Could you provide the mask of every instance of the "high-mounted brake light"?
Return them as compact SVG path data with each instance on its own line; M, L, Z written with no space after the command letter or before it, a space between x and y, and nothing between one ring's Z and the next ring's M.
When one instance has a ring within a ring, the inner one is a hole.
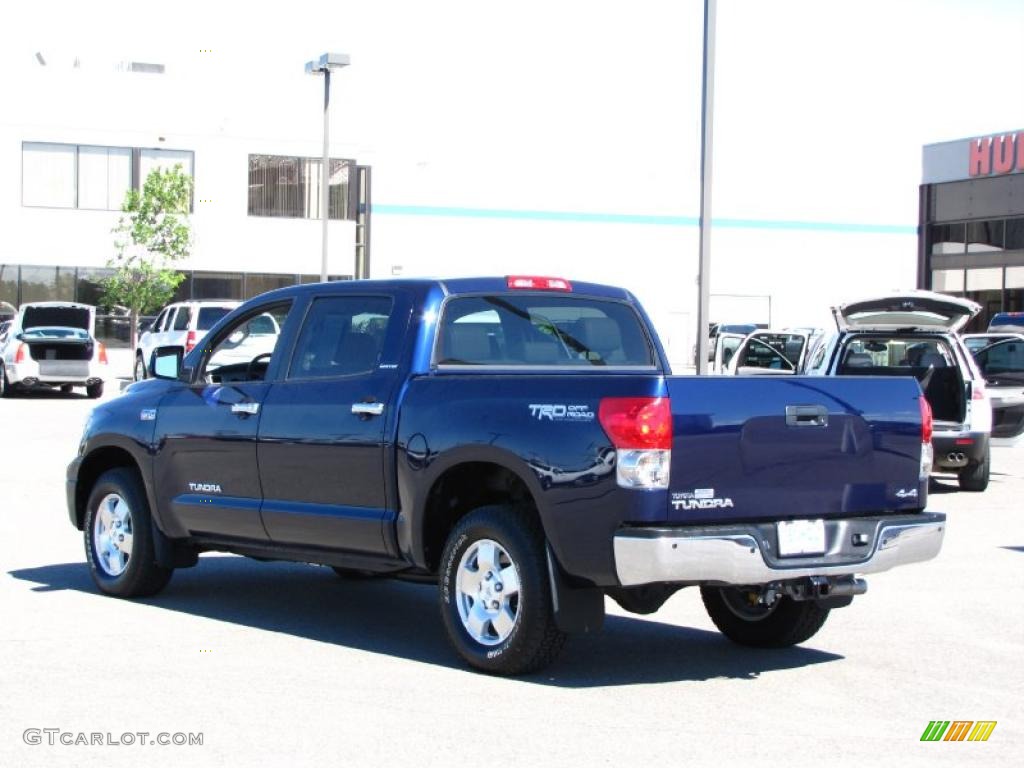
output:
M20 343L17 348L14 359L14 364L19 364L25 362L26 358L26 351L27 347L24 343Z
M668 489L672 439L672 417L669 399L649 397L613 397L601 399L598 411L599 421L616 449L616 475L618 484L624 488L657 489Z
M185 349L185 353L188 354L196 345L196 341L197 335L195 331L188 331L186 339Z
M106 347L103 343L98 343L98 362L101 364L108 364L108 359Z
M571 283L567 280L561 278L532 276L507 276L507 285L508 289L544 290L572 292Z

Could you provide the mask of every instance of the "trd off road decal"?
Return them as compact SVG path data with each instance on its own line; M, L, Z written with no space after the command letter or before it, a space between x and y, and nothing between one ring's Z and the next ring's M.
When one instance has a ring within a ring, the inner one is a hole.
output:
M528 408L532 417L540 421L563 421L588 422L594 420L595 415L590 405L580 404L529 404Z

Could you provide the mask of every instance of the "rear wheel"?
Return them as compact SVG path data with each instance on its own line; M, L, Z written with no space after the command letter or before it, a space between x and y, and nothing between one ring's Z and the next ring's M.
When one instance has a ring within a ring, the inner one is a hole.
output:
M990 452L986 451L982 461L975 465L969 466L961 470L958 474L959 486L961 490L975 492L985 491L989 483L990 471Z
M133 373L133 379L136 381L140 381L147 378L146 366L143 357L141 353L137 353L136 355Z
M71 394L73 391L73 385L69 384L65 384L60 386L61 393L66 394Z
M11 386L8 380L4 366L0 363L0 397L10 397L13 393Z
M132 597L152 595L162 590L174 571L156 564L152 524L148 502L139 477L134 471L126 468L108 470L99 478L91 491L87 505L84 532L86 554L93 580L102 592L119 597Z
M729 639L739 644L753 647L772 648L788 647L808 640L822 627L829 614L829 609L823 608L815 601L795 601L786 596L779 596L770 604L761 603L759 591L749 588L727 587L701 587L701 595L706 609L715 626Z
M92 399L97 399L103 396L104 388L103 381L86 387L87 396Z
M473 667L493 674L512 675L535 671L548 665L555 659L565 642L565 635L555 626L545 552L544 537L538 520L529 512L509 506L491 506L478 509L461 519L449 536L443 552L439 577L440 607L447 635L460 656Z

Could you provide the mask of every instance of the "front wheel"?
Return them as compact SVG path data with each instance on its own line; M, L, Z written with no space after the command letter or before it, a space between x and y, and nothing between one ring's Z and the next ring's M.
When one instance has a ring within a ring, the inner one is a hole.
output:
M96 399L102 397L104 390L104 385L103 381L98 383L86 386L86 392L89 399Z
M986 490L989 483L990 471L990 452L986 451L985 455L980 463L962 469L958 474L958 480L960 489L965 491L976 492L980 492Z
M160 566L156 563L152 523L144 488L137 474L128 468L116 468L108 471L100 476L92 490L87 503L84 533L86 554L93 580L102 592L119 597L132 597L152 595L164 589L174 570Z
M4 366L0 363L0 397L10 397L13 393L10 382L8 380Z
M545 553L544 537L538 520L528 511L508 506L491 506L478 509L461 519L449 536L443 552L439 577L440 607L448 638L461 657L473 667L492 674L514 675L538 670L553 662L567 638L555 625Z
M788 647L808 640L822 627L829 614L829 609L821 607L815 600L795 601L787 596L778 596L769 606L760 601L759 592L750 588L728 587L701 587L701 595L707 612L718 630L735 643L751 647L774 648Z

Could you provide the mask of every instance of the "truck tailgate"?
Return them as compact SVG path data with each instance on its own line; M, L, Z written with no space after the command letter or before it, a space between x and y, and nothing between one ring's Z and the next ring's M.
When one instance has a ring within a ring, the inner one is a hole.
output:
M831 517L923 508L926 500L927 481L920 478L921 431L920 388L913 378L805 377L672 377L666 380L673 416L673 442L668 517L674 522L694 523Z

